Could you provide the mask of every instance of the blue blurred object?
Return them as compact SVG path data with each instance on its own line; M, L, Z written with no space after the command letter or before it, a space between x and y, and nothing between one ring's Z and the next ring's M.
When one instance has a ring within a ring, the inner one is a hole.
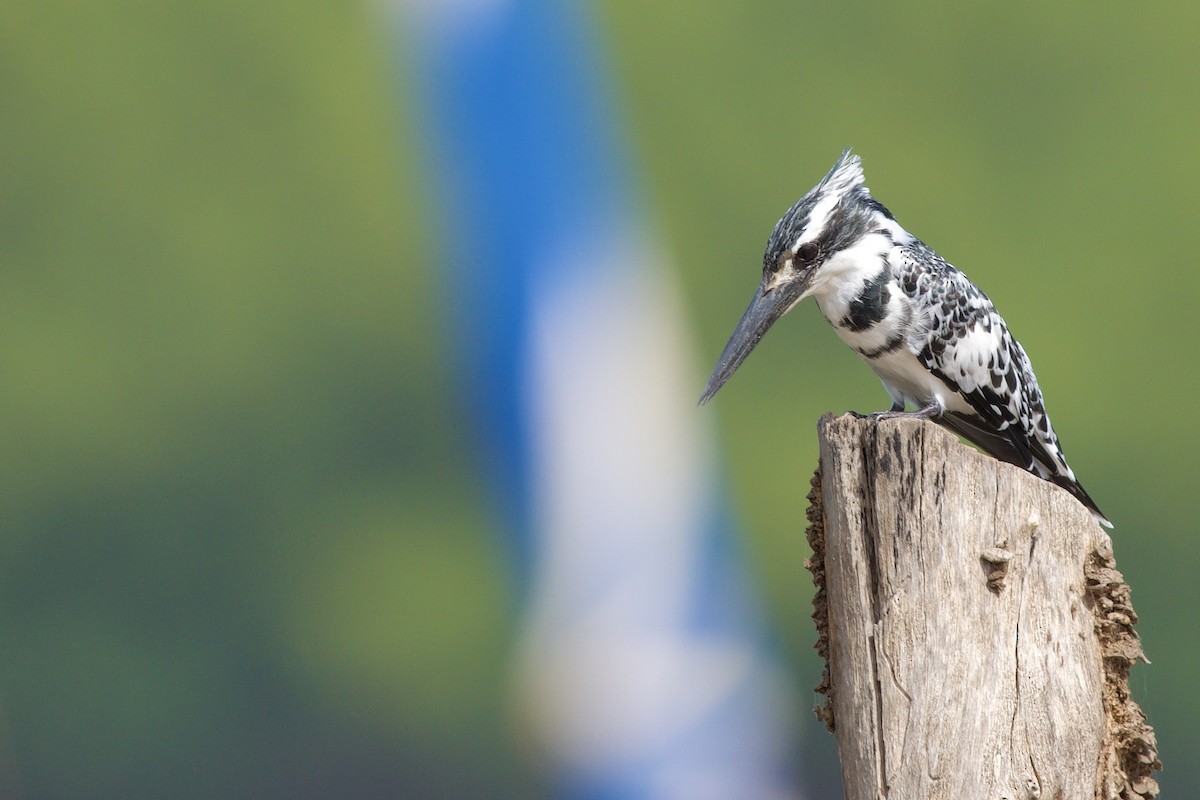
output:
M692 366L679 294L647 231L618 146L592 40L579 4L532 0L432 0L404 6L413 68L426 109L442 214L441 270L449 309L447 326L467 369L474 428L485 441L486 471L498 490L523 598L517 671L522 703L560 795L571 798L796 798L791 768L797 760L792 697L776 660L722 498L710 432L695 404L701 376Z

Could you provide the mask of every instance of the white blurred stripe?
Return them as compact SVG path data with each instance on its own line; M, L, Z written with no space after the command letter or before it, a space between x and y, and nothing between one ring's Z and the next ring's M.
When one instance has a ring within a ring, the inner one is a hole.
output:
M647 247L617 245L598 253L564 252L560 268L538 271L558 277L534 298L530 401L534 438L537 562L520 654L520 679L544 746L561 765L584 774L620 773L650 762L662 770L643 779L658 788L655 797L784 797L783 777L772 769L787 758L776 751L790 716L790 695L751 630L706 630L694 620L706 538L699 533L718 524L711 432L696 406L696 370L683 331L681 297ZM760 725L722 754L700 750L691 758L679 745L732 703L741 702ZM574 269L566 261L590 256L608 262ZM641 241L635 236L618 236L616 242Z

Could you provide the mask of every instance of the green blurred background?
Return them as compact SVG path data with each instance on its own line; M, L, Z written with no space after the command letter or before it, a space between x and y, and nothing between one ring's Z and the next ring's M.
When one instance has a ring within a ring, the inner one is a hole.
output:
M453 339L440 321L439 238L463 233L439 221L414 73L382 4L323 2L12 2L0 28L0 795L15 798L528 797L544 792L507 699L506 644L513 619L510 580L456 390ZM1118 560L1131 583L1151 666L1134 671L1134 690L1160 734L1164 796L1200 796L1200 767L1192 759L1200 701L1193 679L1200 615L1195 468L1200 225L1195 223L1200 103L1199 11L1182 4L1025 4L695 3L610 0L594 7L654 223L677 263L698 329L696 391L756 283L762 245L774 221L851 144L864 158L869 185L907 227L969 273L994 299L1031 355L1074 468L1114 522ZM883 389L808 305L777 328L710 409L719 419L734 499L804 706L817 679L802 529L804 494L816 457L814 421L823 411L885 407Z

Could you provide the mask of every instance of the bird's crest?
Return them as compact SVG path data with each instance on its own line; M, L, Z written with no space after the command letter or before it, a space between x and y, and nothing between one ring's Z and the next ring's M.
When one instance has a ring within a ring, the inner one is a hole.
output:
M864 181L861 159L858 155L852 154L850 148L845 148L829 172L811 193L825 195L843 196L858 188L868 191Z

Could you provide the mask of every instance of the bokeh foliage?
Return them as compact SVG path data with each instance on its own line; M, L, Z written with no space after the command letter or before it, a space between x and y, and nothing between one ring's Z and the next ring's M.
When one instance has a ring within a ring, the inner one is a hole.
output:
M0 642L3 779L16 797L330 797L433 796L444 788L484 797L496 782L522 785L503 721L504 579L460 431L430 298L435 279L408 135L379 8L345 3L11 3L0 31L0 382Z
M530 796L536 789L504 700L509 577L457 392L438 270L438 197L423 160L413 74L379 5L330 2L13 2L0 29L0 703L0 789L23 798ZM1133 587L1152 666L1137 671L1135 689L1160 733L1168 795L1200 794L1200 771L1188 763L1200 706L1191 671L1197 657L1196 451L1196 242L1197 12L1180 5L784 3L710 4L608 0L594 14L610 51L628 146L692 303L705 359L715 356L752 290L770 224L850 144L864 156L869 184L907 226L964 269L995 299L1032 356L1075 469L1116 524L1117 556ZM711 408L679 412L718 414L734 496L802 695L815 680L800 522L820 412L882 407L884 393L809 305L777 328Z

